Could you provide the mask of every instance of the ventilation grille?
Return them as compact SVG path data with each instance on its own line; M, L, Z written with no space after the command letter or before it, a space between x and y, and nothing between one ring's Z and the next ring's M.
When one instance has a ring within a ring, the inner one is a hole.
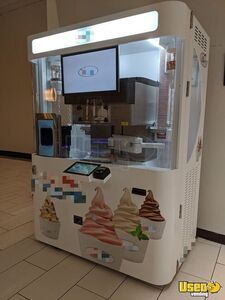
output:
M194 39L202 49L205 53L207 50L208 43L207 39L201 31L196 25L195 28Z
M200 165L197 165L196 167L191 170L186 174L185 183L185 195L183 213L183 240L184 254L187 254L188 250L190 250L192 244L195 239L195 235L197 222L198 197L199 184L200 172Z

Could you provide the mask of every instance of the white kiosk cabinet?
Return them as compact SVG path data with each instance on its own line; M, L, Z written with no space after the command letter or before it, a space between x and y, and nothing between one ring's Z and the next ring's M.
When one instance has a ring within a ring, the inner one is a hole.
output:
M176 1L169 1L151 5L32 36L28 38L29 61L33 62L35 95L35 112L47 119L49 114L60 116L61 124L58 128L59 132L58 157L34 154L32 158L33 170L33 188L35 215L35 238L41 241L155 285L164 285L171 282L195 240L196 231L201 160L209 52L209 37L186 4ZM49 129L42 132L41 141L45 147L51 146L53 132Z

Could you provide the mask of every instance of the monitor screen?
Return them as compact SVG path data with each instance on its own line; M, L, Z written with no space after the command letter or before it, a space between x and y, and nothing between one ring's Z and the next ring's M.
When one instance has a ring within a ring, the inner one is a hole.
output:
M75 163L64 171L64 173L68 173L77 174L88 176L98 167L100 166L99 164L95 164L82 162L77 162Z
M118 47L111 47L113 48L102 49L94 51L85 52L62 56L62 67L63 89L63 95L82 93L86 93L114 91L118 91Z
M52 128L42 128L40 129L41 133L41 138L40 136L41 141L41 145L44 146L52 146L53 144L53 132Z

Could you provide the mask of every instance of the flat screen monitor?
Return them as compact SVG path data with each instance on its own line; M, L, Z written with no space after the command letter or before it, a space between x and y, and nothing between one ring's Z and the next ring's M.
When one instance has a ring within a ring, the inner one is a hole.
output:
M41 138L41 145L44 146L52 146L53 144L53 132L52 128L40 128L41 135L40 140Z
M63 55L61 58L62 66L63 94L66 95L78 94L87 93L93 94L93 93L118 91L118 46L113 47L85 52L72 54L68 55Z
M94 170L100 166L100 164L96 164L81 162L76 162L64 171L64 173L76 174L88 176L92 174Z

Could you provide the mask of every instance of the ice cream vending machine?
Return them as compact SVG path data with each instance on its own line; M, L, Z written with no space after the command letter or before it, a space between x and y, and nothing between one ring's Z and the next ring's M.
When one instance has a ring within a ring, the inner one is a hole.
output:
M209 51L209 37L190 9L183 2L169 1L150 5L104 17L34 35L28 38L28 54L33 66L36 114L54 114L61 117L61 126L58 130L63 142L58 157L33 154L32 158L33 170L32 187L33 191L35 235L36 239L94 262L121 272L155 285L164 285L171 282L195 241L196 234L202 148Z

